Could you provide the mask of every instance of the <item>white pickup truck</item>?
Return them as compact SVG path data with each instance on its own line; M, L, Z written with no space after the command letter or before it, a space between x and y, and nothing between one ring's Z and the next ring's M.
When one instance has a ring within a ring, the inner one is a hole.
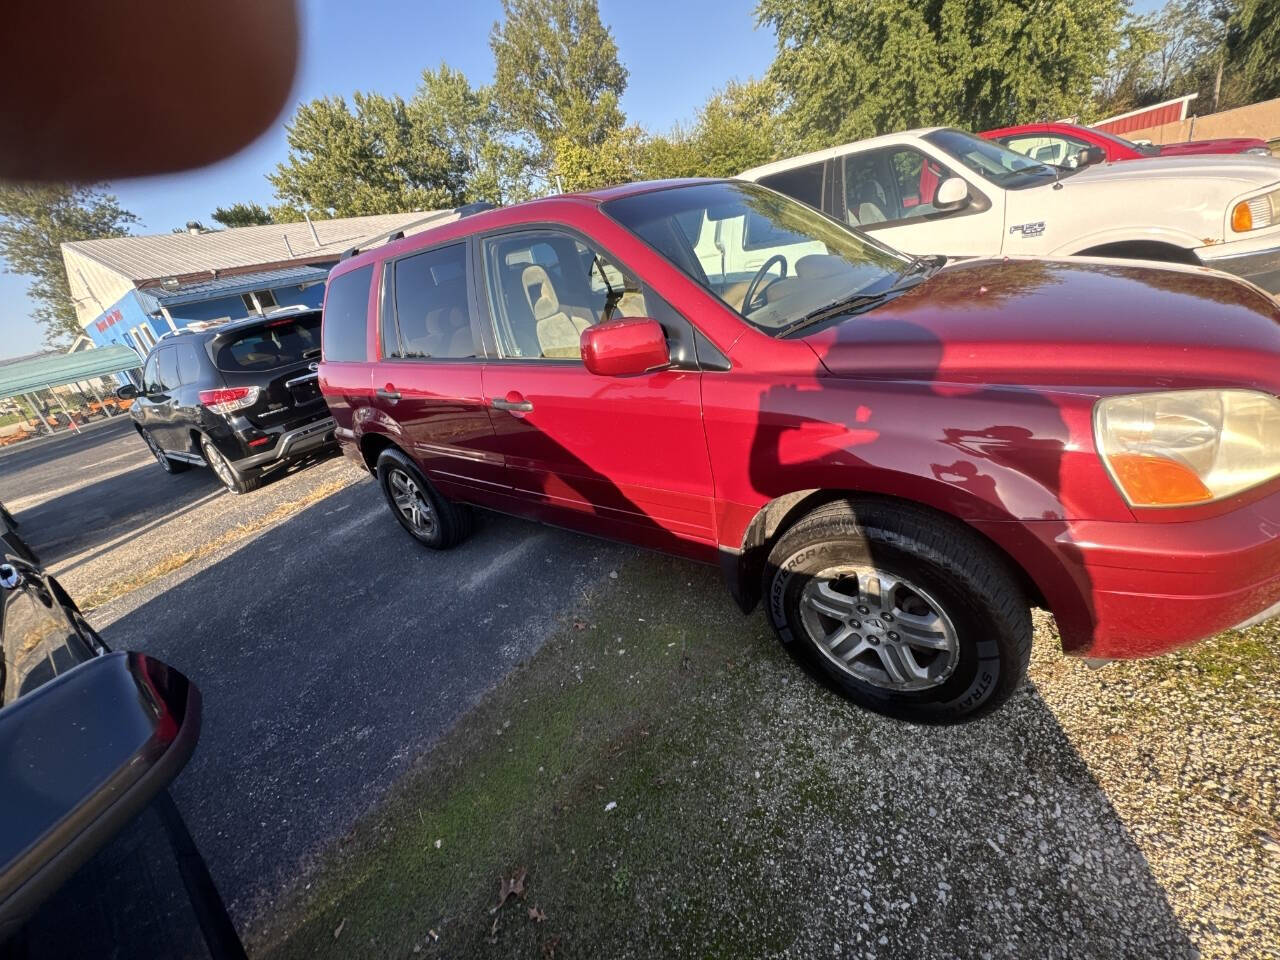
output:
M740 176L802 200L902 251L955 256L1026 255L1050 256L1083 255L1143 259L1209 266L1249 280L1272 294L1280 293L1280 159L1243 155L1201 155L1087 164L1071 170L1043 164L996 143L950 128L929 128L884 136L827 149L748 170ZM731 272L750 271L760 265L726 264Z

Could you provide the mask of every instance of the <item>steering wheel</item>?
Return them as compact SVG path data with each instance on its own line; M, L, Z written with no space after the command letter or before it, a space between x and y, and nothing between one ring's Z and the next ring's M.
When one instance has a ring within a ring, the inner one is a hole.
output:
M742 304L742 311L745 315L749 311L756 296L761 292L760 286L772 265L777 261L781 266L781 279L787 277L788 264L784 255L776 254L766 260L753 277L748 285Z

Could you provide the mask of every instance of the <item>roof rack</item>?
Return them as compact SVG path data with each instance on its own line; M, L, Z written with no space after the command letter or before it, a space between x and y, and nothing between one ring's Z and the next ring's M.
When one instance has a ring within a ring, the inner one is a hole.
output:
M478 201L447 210L434 212L420 219L401 226L392 231L372 237L361 245L350 247L340 255L339 260L345 260L373 247L404 238L406 230L417 228L434 222L455 213L458 220L477 213L496 208L495 204L485 201Z

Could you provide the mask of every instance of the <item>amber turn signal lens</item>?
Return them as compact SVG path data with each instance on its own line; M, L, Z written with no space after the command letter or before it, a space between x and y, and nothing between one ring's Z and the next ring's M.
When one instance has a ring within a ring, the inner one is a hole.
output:
M1193 470L1175 461L1163 457L1132 453L1122 453L1111 456L1110 461L1117 480L1135 506L1166 506L1204 502L1213 499L1213 495Z
M1252 212L1249 206L1246 202L1240 202L1233 208L1231 220L1233 230L1237 232L1245 232L1253 229L1253 221Z

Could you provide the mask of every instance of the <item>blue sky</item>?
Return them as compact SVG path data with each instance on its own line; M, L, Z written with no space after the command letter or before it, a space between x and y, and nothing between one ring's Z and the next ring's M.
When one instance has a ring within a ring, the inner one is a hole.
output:
M270 202L273 194L263 175L286 155L282 123L298 101L361 90L411 95L423 69L444 61L464 72L473 83L489 82L493 67L488 41L490 26L501 15L498 0L456 2L397 0L353 3L348 0L302 0L303 45L294 95L279 123L238 155L211 167L183 174L116 182L111 187L125 207L143 219L134 232L159 234L194 218L207 222L214 207L236 201ZM648 0L644 3L600 0L601 16L612 29L630 78L623 104L629 120L659 131L690 117L712 91L730 80L761 74L773 59L773 33L754 28L753 0ZM40 350L43 332L30 318L25 277L0 273L0 358Z

